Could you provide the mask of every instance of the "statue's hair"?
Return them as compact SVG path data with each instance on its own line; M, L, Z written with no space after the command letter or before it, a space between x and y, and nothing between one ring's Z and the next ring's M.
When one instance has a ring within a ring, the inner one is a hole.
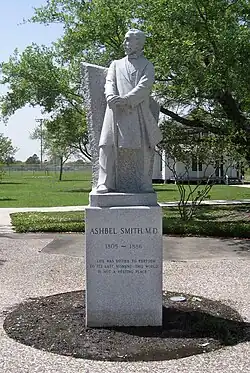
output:
M127 34L131 34L135 35L138 40L139 40L142 47L144 46L146 39L145 33L143 31L136 29L129 29L127 33Z

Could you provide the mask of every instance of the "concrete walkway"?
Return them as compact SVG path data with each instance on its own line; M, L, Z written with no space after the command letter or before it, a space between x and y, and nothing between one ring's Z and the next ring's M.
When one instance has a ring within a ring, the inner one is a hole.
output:
M231 185L229 186L234 186L241 187L250 188L250 183L246 184L237 184Z

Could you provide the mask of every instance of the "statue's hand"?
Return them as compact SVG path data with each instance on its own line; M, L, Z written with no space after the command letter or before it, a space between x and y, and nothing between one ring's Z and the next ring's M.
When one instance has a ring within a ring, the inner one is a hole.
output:
M111 95L113 96L108 96L107 98L107 102L108 104L111 108L116 106L119 101L120 97L121 96L115 95Z
M107 96L107 102L110 108L114 108L114 107L118 106L122 108L123 108L128 105L128 102L126 97L121 97L117 95Z
M123 108L127 106L128 106L128 101L126 97L119 97L119 99L116 103L116 105Z

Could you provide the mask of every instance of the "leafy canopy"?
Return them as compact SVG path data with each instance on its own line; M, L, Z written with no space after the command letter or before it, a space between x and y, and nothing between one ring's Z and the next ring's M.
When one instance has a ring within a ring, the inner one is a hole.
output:
M5 118L26 103L42 105L45 111L56 111L67 105L81 111L83 104L79 97L80 77L79 65L81 60L108 66L111 60L123 56L122 40L127 28L136 27L145 31L148 37L145 49L146 56L154 63L156 71L156 83L154 89L162 103L161 111L171 119L187 126L213 132L230 138L239 151L250 159L250 124L249 120L250 100L250 66L249 62L250 50L250 2L246 0L136 0L48 0L45 5L35 9L35 13L30 21L47 24L57 22L63 23L65 33L50 51L44 47L31 46L21 55L14 54L8 62L2 65L3 83L9 85L8 94L1 99L2 114Z
M17 150L18 149L14 147L11 140L7 137L5 137L1 132L0 135L0 163L7 163L9 159L11 159L15 154Z
M44 23L57 22L63 23L65 32L57 46L66 60L73 60L78 57L96 62L102 61L107 64L112 59L121 57L122 51L122 38L129 27L139 27L148 34L146 53L155 65L157 81L155 88L156 92L163 101L162 111L173 119L183 124L195 127L200 127L224 134L233 133L236 143L240 143L241 148L246 152L249 144L250 74L249 58L250 54L250 4L248 0L172 0L115 1L107 0L77 1L73 0L52 0L42 7L37 9L31 21ZM185 115L179 115L178 106L185 110Z

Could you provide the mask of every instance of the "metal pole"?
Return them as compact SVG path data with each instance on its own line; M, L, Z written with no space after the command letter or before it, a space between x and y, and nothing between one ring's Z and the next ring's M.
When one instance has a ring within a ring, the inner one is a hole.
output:
M42 170L43 158L43 131L42 133L43 129L43 119L41 118L37 119L35 119L36 121L40 123L40 167Z

